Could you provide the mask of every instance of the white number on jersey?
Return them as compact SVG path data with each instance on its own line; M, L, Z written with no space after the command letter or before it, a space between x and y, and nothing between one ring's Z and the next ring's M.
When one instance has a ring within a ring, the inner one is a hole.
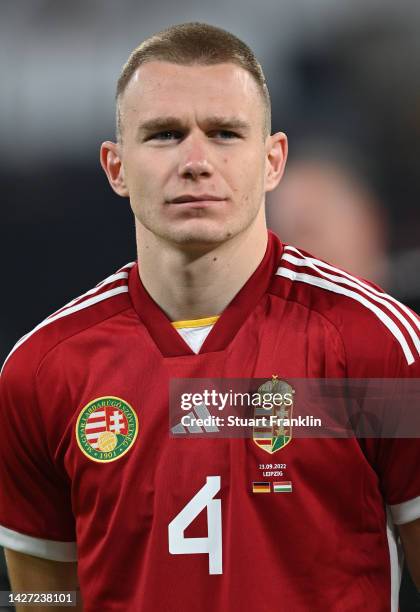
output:
M220 476L210 476L206 478L206 483L170 523L168 527L169 545L169 553L174 554L188 554L207 553L209 557L209 574L222 574L222 533L221 500L212 498L219 492L221 485ZM183 535L185 530L206 507L207 509L207 525L208 533L207 537L193 537L187 538Z

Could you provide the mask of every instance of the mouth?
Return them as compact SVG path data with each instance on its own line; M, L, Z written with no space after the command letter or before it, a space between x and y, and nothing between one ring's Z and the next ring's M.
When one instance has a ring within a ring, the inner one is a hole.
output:
M221 201L225 201L225 198L207 194L194 195L190 194L185 194L169 200L168 199L167 203L172 204L192 204L196 203L201 204Z

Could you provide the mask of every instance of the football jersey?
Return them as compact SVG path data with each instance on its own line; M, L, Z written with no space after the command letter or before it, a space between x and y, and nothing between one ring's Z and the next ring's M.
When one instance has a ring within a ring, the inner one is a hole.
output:
M275 610L334 612L397 610L399 579L395 525L420 518L420 448L416 439L395 439L293 438L277 448L264 448L248 438L186 437L170 435L168 407L170 380L185 378L239 379L368 378L419 378L419 318L380 289L282 242L269 232L267 251L259 266L215 322L197 354L192 350L142 286L137 263L126 266L49 317L18 342L4 365L1 380L0 438L0 543L9 548L49 559L77 562L84 611L164 612L271 612ZM266 476L266 465L277 466L278 476Z

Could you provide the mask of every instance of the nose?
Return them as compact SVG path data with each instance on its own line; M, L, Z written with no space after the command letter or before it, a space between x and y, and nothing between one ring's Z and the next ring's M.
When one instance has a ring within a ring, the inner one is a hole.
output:
M187 138L183 145L182 158L179 164L179 176L186 179L195 180L195 181L200 178L209 178L213 172L213 168L208 156L208 152L204 143L198 138L189 137L190 139Z

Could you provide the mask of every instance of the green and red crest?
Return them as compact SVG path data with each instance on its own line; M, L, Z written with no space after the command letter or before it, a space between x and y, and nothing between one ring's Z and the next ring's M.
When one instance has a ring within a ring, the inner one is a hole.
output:
M137 436L138 430L138 420L134 409L122 399L114 396L105 396L90 401L81 411L77 420L75 433L78 446L87 457L96 462L110 462L120 458L131 448Z
M261 404L254 409L254 418L266 417L266 425L253 427L253 439L256 445L267 453L272 454L285 447L292 440L292 427L287 422L292 418L293 402L288 399L293 397L294 391L290 384L273 376L271 380L264 383L258 388L258 392L261 398ZM271 395L278 394L287 399L280 407L274 405L270 408L265 408L263 404L263 398ZM273 423L268 422L272 416ZM280 425L277 421L281 421Z

